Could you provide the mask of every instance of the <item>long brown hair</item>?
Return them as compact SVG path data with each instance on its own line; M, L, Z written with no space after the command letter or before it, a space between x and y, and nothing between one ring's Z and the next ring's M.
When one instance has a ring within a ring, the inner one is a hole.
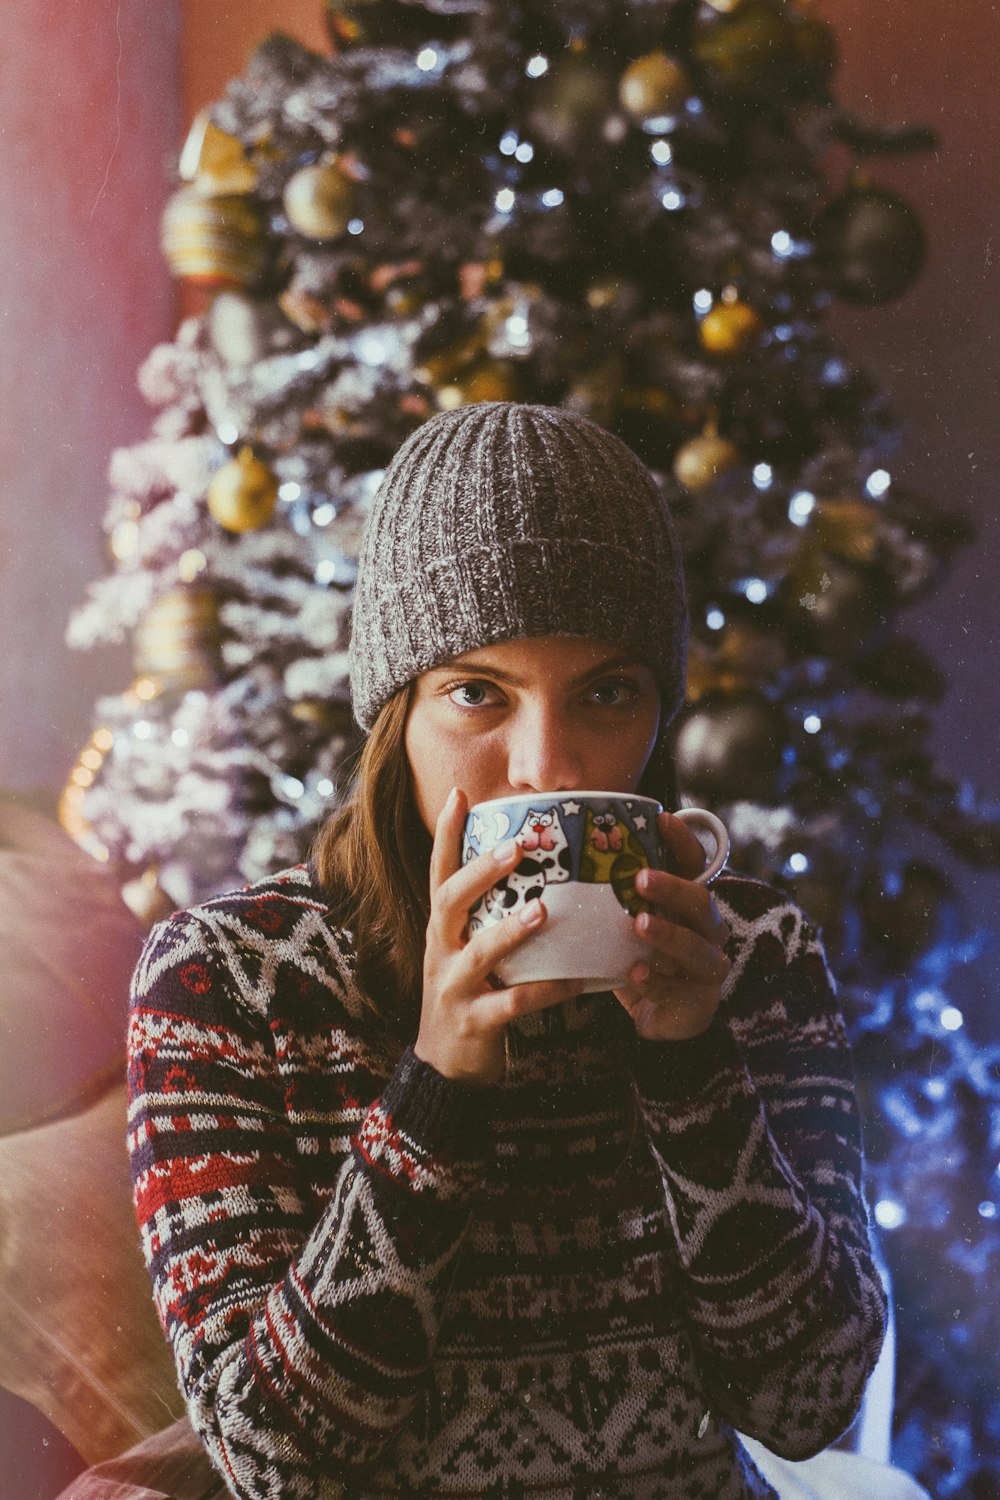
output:
M334 910L337 922L351 933L360 989L380 1017L404 1040L414 1031L419 1012L426 927L429 914L428 872L431 842L417 811L403 738L414 686L411 681L385 704L361 749L351 777L348 798L320 830L311 853L317 876Z
M320 883L332 907L338 924L351 933L360 990L395 1038L405 1043L415 1035L420 1010L424 951L429 910L429 865L431 841L417 810L405 745L405 729L415 685L412 681L396 693L381 710L358 755L348 786L347 799L322 827L313 846L312 861ZM672 809L677 806L676 776L668 744L662 734L637 788Z

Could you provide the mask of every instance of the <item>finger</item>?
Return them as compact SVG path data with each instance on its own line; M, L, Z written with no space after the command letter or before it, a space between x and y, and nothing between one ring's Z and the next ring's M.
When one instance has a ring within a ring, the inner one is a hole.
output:
M677 873L686 880L693 881L703 872L707 861L704 849L697 837L683 820L667 812L659 814L658 823L660 838Z
M429 889L432 900L439 887L461 866L460 846L462 829L467 812L467 799L460 788L454 786L449 793L436 821L429 868Z
M504 959L519 947L531 934L542 927L548 916L541 899L536 898L519 911L508 915L494 925L480 930L471 938L462 951L456 970L464 989L478 989L487 981L487 977L498 969Z
M728 958L718 945L707 940L689 927L670 921L655 913L642 913L635 920L636 932L641 939L653 949L653 956L647 961L651 969L660 971L668 978L671 974L670 964L674 965L672 972L693 981L719 984L729 972L731 966Z
M634 1000L634 989L618 994L640 1035L646 1038L677 1041L693 1038L705 1030L718 1010L719 996L717 987L678 980L665 991L658 991L654 981L639 992L639 1000Z
M477 856L454 872L439 886L434 894L433 903L445 929L454 942L465 932L470 908L489 890L517 867L523 853L522 847L513 839Z
M722 915L717 902L707 887L665 872L651 869L644 869L636 876L636 888L641 896L682 924L690 927L715 946L722 946L730 937L730 929Z
M486 994L473 1003L477 1024L488 1030L499 1029L520 1017L538 1012L564 1002L580 993L579 980L558 980L520 984Z

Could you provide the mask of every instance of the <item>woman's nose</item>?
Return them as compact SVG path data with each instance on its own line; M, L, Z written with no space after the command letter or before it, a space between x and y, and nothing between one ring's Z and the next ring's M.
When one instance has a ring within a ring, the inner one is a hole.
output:
M508 753L508 778L512 791L576 791L581 788L581 761L562 716L542 706L520 716L514 725Z

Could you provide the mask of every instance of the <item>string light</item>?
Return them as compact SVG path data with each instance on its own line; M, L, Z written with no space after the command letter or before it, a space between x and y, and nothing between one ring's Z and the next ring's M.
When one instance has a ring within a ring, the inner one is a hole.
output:
M365 332L358 337L355 347L360 358L366 363L372 366L377 366L383 364L386 358L386 346L383 340L375 334L370 332Z
M194 548L186 550L179 555L177 567L178 575L182 582L192 582L208 565L208 559L202 550Z
M816 496L810 492L802 490L794 494L789 503L788 515L792 524L801 527L807 524L816 507Z
M874 1215L878 1224L884 1229L893 1230L901 1227L906 1221L907 1217L905 1209L902 1204L890 1199L879 1200L875 1206Z

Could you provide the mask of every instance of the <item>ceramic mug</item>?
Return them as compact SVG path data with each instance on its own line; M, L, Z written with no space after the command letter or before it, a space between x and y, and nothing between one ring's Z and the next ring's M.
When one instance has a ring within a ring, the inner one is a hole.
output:
M584 992L624 987L633 964L649 957L650 948L635 935L632 918L649 907L636 892L635 879L642 867L670 869L669 853L661 845L656 818L663 809L657 800L635 794L588 791L518 795L477 804L468 811L463 843L463 863L513 837L524 849L517 867L493 886L469 911L469 934L500 921L538 896L545 900L547 922L504 961L499 976L505 984L562 978L577 978ZM716 847L698 881L709 882L726 865L730 839L722 820L702 808L682 808L675 814L697 830L708 831Z

